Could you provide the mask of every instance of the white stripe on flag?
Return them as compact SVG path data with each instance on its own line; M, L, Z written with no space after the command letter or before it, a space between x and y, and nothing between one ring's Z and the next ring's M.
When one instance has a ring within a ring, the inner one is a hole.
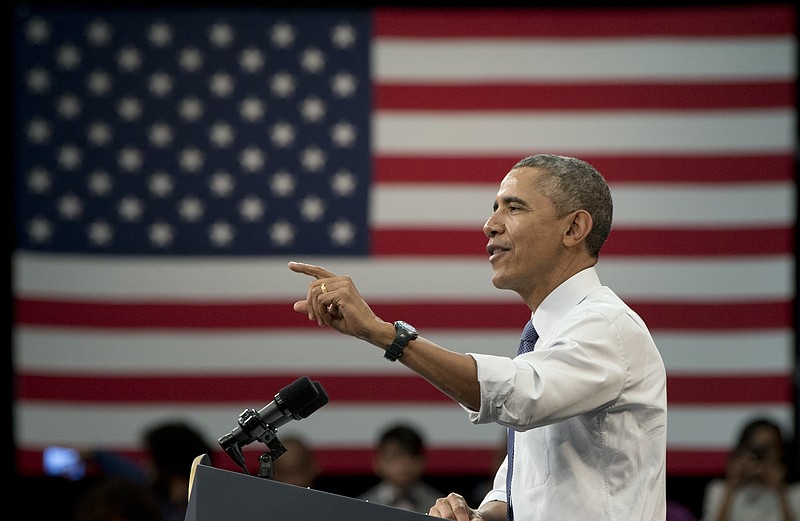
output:
M48 327L23 326L18 328L14 365L23 373L66 375L117 375L138 374L201 375L218 374L233 377L238 374L288 375L310 371L328 374L381 374L410 375L403 365L387 364L381 356L370 356L371 348L351 338L328 331L274 329L264 332L221 331L197 332L192 331L158 332L147 330L127 333L123 331L54 330ZM699 375L789 374L793 366L791 329L765 331L746 330L729 333L713 331L686 333L655 330L654 337L670 374ZM427 329L425 337L454 350L507 356L513 353L519 339L519 331L503 329L465 333L449 330ZM320 356L329 352L336 356Z
M265 392L265 403L228 403L217 405L157 405L93 404L85 405L50 402L27 403L17 410L16 421L18 436L30 447L57 444L84 447L88 439L102 446L126 448L138 446L141 433L131 427L184 418L197 425L211 436L220 437L235 427L238 414L246 408L259 409L271 400ZM496 424L474 425L468 421L466 413L455 403L442 402L435 404L380 404L338 405L333 402L289 428L299 429L317 444L351 447L371 447L378 432L391 422L406 419L419 425L431 448L439 446L478 447L494 447L502 430ZM750 406L746 405L717 406L678 406L669 408L668 443L671 449L692 448L726 450L732 445L732 437L746 420L757 416L770 415L790 427L791 406L786 405L772 406Z
M527 82L568 81L572 82L661 80L668 82L691 79L700 81L773 78L790 80L794 78L796 42L792 37L782 35L759 37L713 37L703 38L681 37L580 38L572 39L532 38L483 39L479 42L467 39L436 39L380 37L373 49L372 67L378 81L399 83L466 84L502 80Z
M582 156L593 154L677 154L722 153L740 155L759 153L791 152L795 146L795 111L778 107L774 109L666 111L590 111L583 112L561 111L513 111L449 112L379 111L373 116L372 142L375 153L379 155L463 154L468 155L517 154L521 157L537 151Z
M670 227L701 228L718 227L731 228L738 227L747 228L770 225L793 225L795 213L795 187L793 181L764 183L706 184L626 183L612 184L611 189L614 200L614 227L651 227L665 229ZM370 204L371 220L376 228L411 227L422 229L448 228L481 231L483 224L490 215L500 181L505 172L498 172L498 182L492 185L398 184L382 184L374 190ZM444 205L448 211L441 211Z
M14 257L14 290L17 297L149 301L201 300L210 298L233 299L239 302L259 301L291 303L305 296L309 278L289 271L286 260L265 259L183 258L122 258L97 256L61 256L57 259L44 255L18 252ZM603 282L628 298L664 299L671 301L709 300L725 301L733 297L756 299L787 299L793 294L793 258L788 255L693 258L689 260L653 257L641 258L614 257L600 260L597 268ZM449 300L464 302L506 302L523 306L515 292L497 290L491 283L491 271L488 261L480 257L447 259L410 257L373 259L305 258L301 260L313 263L321 263L334 272L353 276L365 298L377 301L418 302Z

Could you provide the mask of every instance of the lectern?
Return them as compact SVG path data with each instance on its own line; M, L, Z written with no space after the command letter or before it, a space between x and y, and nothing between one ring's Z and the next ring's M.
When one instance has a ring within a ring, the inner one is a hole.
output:
M189 504L184 521L329 521L333 520L362 521L429 521L436 519L426 515L315 490L279 482L264 478L212 467L197 459L192 470Z

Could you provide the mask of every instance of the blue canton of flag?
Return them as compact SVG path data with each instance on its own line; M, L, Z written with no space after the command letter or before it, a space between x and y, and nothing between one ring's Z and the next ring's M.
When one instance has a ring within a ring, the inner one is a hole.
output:
M126 254L366 254L368 249L367 210L370 176L369 15L353 11L188 13L54 10L19 16L21 30L16 34L15 75L16 128L24 130L16 139L17 246L29 250Z

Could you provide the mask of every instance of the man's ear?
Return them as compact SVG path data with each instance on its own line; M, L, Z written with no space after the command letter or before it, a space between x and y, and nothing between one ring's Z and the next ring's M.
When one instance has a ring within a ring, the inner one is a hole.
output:
M574 246L584 241L591 230L593 225L593 221L591 216L586 210L577 210L570 213L569 227L564 236L564 244L569 247Z

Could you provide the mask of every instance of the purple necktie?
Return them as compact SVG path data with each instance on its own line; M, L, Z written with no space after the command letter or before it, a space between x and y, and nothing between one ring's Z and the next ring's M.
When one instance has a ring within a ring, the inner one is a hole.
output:
M508 442L507 447L508 461L506 482L507 498L507 521L513 521L514 515L511 500L511 486L513 471L514 443L514 432L510 427L508 430ZM530 352L534 350L534 346L538 338L538 334L535 329L530 319L526 325L522 333L517 355Z

